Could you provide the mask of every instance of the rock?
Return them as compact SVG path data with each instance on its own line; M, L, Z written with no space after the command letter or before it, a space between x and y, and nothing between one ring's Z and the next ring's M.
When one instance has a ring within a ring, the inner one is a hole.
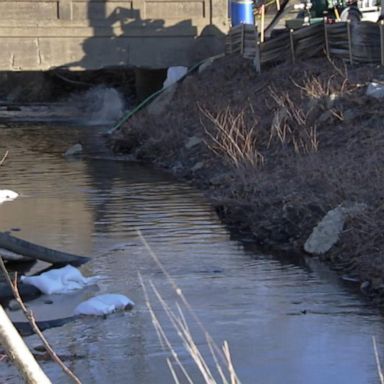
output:
M177 83L173 84L168 87L161 93L148 105L147 109L146 109L149 114L153 116L157 116L161 115L166 112L170 103L172 100L175 92L177 88Z
M369 290L370 290L372 285L370 281L367 280L367 281L362 282L360 286L360 291L365 294L369 294Z
M7 306L7 308L11 311L17 311L21 309L20 305L15 299L11 299Z
M203 162L197 162L191 169L192 172L195 172L203 168L204 164Z
M336 244L343 229L346 218L350 215L357 214L368 207L364 204L360 204L357 203L353 204L346 204L343 206L339 206L329 211L322 219L314 229L304 245L304 250L309 253L314 254L323 254L330 250L333 245Z
M81 144L77 143L68 149L64 154L64 156L73 156L81 154L83 152L83 148Z
M373 82L371 82L368 86L366 91L366 95L372 97L379 99L384 98L384 84Z
M338 97L335 93L331 93L328 97L326 101L327 108L330 108L334 107L336 100L337 102Z
M304 245L304 250L309 253L316 254L321 254L326 252L338 241L339 237L344 225L345 219L345 215L343 209L340 207L338 207L328 212L313 230L310 236L307 240Z
M364 211L368 208L368 205L364 203L351 203L345 202L342 206L342 208L347 216L358 214Z
M185 148L189 150L190 149L199 144L202 142L202 139L196 136L191 136L187 141L185 145Z

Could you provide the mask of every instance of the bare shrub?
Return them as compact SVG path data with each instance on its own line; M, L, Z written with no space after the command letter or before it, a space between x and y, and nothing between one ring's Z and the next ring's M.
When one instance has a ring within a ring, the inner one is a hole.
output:
M348 71L346 64L339 65L334 61L328 58L328 62L331 64L334 73L330 75L328 72L325 77L318 74L309 74L305 71L303 78L304 79L301 85L291 77L290 78L291 82L298 88L305 92L305 95L314 99L319 99L333 95L340 95L348 91L350 87L355 88L349 80Z
M246 110L243 109L239 112L235 112L228 106L222 111L215 114L211 112L207 109L202 107L198 104L199 111L213 124L209 129L201 119L201 122L205 131L210 139L211 143L208 143L209 148L218 155L224 157L237 168L249 166L257 167L263 164L264 158L257 147L258 140L256 129L257 122L255 115L252 126L248 126L246 119Z
M306 74L302 85L292 79L291 80L294 85L298 88L305 92L305 95L313 99L320 99L325 97L329 97L334 94L339 95L347 91L348 78L338 78L334 75L329 76L327 79L322 79L314 75L310 76Z
M317 134L317 128L316 124L309 124L309 112L304 111L302 107L298 104L294 103L290 96L287 92L281 92L279 93L270 86L269 91L270 95L276 106L274 116L271 125L269 141L269 147L274 139L276 139L283 145L292 145L296 153L305 152L303 153L316 152L319 144Z

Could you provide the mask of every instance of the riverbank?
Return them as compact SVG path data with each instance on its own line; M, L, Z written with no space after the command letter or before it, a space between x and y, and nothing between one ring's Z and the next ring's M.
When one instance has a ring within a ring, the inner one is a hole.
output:
M306 241L316 225L328 211L338 206L359 203L367 204L365 210L348 216L339 240L330 250L317 255L339 271L343 278L354 281L374 300L381 303L384 296L384 257L381 252L384 242L382 231L384 220L383 197L384 176L381 167L384 157L381 147L384 140L382 101L366 95L367 85L374 80L384 80L384 70L373 66L347 67L341 63L318 59L294 65L283 64L257 75L250 61L237 57L225 57L217 60L203 71L192 74L181 83L164 93L149 107L137 113L110 138L115 152L129 153L136 159L153 163L192 183L207 192L224 221L237 231L252 234L258 245L267 251L284 251L288 253L302 253Z

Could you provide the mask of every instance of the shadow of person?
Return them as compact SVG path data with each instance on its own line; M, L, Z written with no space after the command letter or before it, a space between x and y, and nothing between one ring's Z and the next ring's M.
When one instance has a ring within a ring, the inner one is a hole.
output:
M200 26L193 25L193 19L189 18L179 21L171 16L166 20L159 18L143 18L139 9L116 6L111 1L89 0L85 17L87 23L92 29L92 35L83 42L82 47L84 55L80 60L68 63L63 67L75 69L132 68L158 69L181 65L189 66L196 61L220 53L224 51L224 33L209 21L210 24L205 26L199 35ZM151 12L147 10L147 14L161 14L165 12L157 10Z

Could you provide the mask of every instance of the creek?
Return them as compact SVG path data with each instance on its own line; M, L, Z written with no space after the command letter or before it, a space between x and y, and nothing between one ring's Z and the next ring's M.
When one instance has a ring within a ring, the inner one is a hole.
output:
M159 171L141 165L99 156L68 159L62 155L73 142L73 137L85 131L76 127L22 124L0 127L0 155L9 150L8 159L0 169L0 188L16 190L21 196L14 201L0 205L0 231L11 230L14 235L42 245L92 257L81 269L84 275L102 275L97 287L75 294L38 299L30 304L38 319L50 319L68 316L79 301L99 293L123 293L137 303L131 312L111 314L106 318L80 318L59 328L50 329L44 332L57 353L67 356L66 362L84 383L173 383L165 360L170 353L162 348L152 323L138 278L139 271L147 283L150 279L169 305L173 305L178 296L145 248L137 233L139 229L168 272L175 280L206 329L219 345L228 340L233 362L242 383L301 384L345 383L352 384L379 383L371 337L376 336L379 352L384 350L384 320L380 312L369 304L352 284L343 282L332 272L312 259L295 260L283 255L279 257L262 254L248 242L233 239L203 194ZM169 338L184 364L191 371L196 383L203 383L172 325L152 293L151 303ZM0 361L0 383L21 383L15 367ZM42 366L54 383L70 382L53 362L43 361ZM193 319L187 318L197 344L204 353L208 351L207 343ZM31 348L41 344L34 335L25 339ZM43 262L30 267L29 273L44 269ZM11 317L17 318L19 314L10 312Z

